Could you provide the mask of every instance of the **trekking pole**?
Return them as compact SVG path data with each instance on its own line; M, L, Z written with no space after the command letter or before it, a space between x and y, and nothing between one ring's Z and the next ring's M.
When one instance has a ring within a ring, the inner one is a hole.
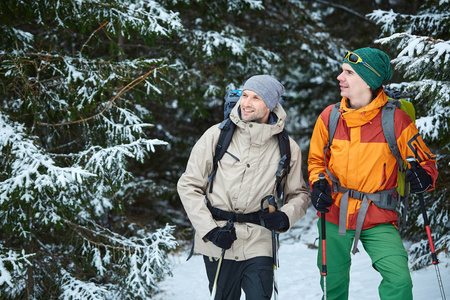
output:
M326 256L326 222L325 224L326 218L326 213L322 212L321 213L321 230L322 234L321 238L322 246L322 267L321 274L323 277L323 294L324 300L328 299L327 298L326 277L327 273ZM325 182L323 181L319 181L319 186L321 190L325 190ZM319 174L319 179L325 179L325 175L322 173Z
M223 261L226 249L224 248L223 248L219 259L215 277L213 287L213 291L212 289L210 300L214 300L217 290L218 277L219 277L222 261ZM226 229L227 231L231 231L234 225L232 220L228 220L226 225Z
M273 267L274 275L273 273L274 278L273 282L274 292L274 299L277 300L278 298L278 278L277 274L278 262L277 247L278 249L278 234L273 230L271 231L272 235L272 240L273 262ZM273 195L271 195L263 198L261 202L261 209L263 209L263 203L267 200L269 204L269 213L275 212L277 209L277 205L275 199Z
M441 277L438 265L439 261L438 261L433 242L431 232L424 201L423 193L418 193L419 200L421 208L424 221L424 224L430 246L431 251L432 263L435 267L438 282L440 289L441 296L443 300L446 300L446 298ZM411 156L409 156L405 159L410 163L412 171L416 171L419 167L419 165L415 158Z

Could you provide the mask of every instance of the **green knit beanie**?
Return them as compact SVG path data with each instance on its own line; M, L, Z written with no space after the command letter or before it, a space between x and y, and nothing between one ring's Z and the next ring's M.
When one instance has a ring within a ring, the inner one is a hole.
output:
M366 47L367 48L358 49L352 52L356 54L371 67L367 67L364 63L358 63L356 64L349 61L348 57L344 59L343 63L348 63L355 71L370 87L374 91L381 86L383 82L387 82L392 78L393 72L390 63L390 59L388 55L382 51L378 49ZM371 68L375 69L380 76L377 75Z

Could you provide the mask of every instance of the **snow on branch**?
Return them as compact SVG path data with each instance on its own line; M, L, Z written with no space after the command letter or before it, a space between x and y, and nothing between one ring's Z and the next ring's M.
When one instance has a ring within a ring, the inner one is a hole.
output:
M431 264L431 257L430 252L431 252L429 243L428 239L423 239L418 242L413 244L409 250L409 259L410 263L409 264L411 269L416 270ZM450 239L445 235L440 238L435 234L432 234L432 238L434 242L435 249L449 249L450 245ZM438 251L437 253L438 261L445 261L444 257L447 255L445 250L443 251Z
M417 109L426 115L416 119L416 125L423 136L432 140L437 140L449 130L448 118L446 117L450 112L449 104L450 100L450 41L446 41L441 39L436 39L426 36L419 36L403 32L401 33L396 33L388 37L378 39L376 43L387 44L397 43L397 47L400 51L397 57L391 61L396 66L396 70L404 70L404 76L414 80L410 82L405 82L402 86L402 90L413 95L414 99L419 105Z
M10 173L7 179L3 181L0 187L0 205L9 200L12 193L19 191L22 193L35 189L38 191L49 188L54 191L73 182L82 183L84 179L96 175L78 167L71 167L63 168L58 166L49 155L35 144L34 137L29 137L25 132L25 126L12 122L0 111L0 142L0 151L4 153L8 152L12 154L11 159L5 162ZM24 201L30 201L31 199L25 197Z
M16 28L10 27L5 26L7 25L0 25L0 36L2 36L3 43L6 44L13 44L13 41L17 41L15 47L26 51L32 48L31 44L34 40L34 36L30 33ZM0 51L1 54L3 52L1 51Z
M377 10L368 15L382 25L384 37L375 41L376 43L392 45L399 50L397 57L391 61L397 71L401 71L403 76L411 81L402 83L402 92L409 94L414 101L418 117L416 124L423 137L435 141L446 139L450 128L448 117L449 112L450 84L450 41L438 37L447 38L446 25L450 20L450 14L448 10L449 1L441 1L438 6L425 4L420 7L417 15L410 15L398 14L392 11Z
M116 297L111 297L115 294L111 291L109 291L107 286L102 286L89 281L83 281L76 278L64 269L61 269L61 287L63 291L59 299L66 300L94 300L113 299Z
M403 31L409 34L415 34L419 32L427 32L432 36L438 35L446 30L448 22L450 18L450 14L444 6L443 2L437 7L432 7L431 9L422 11L419 15L410 15L397 13L392 10L388 11L376 10L368 14L369 19L374 20L378 24L383 24L381 27L383 35L390 35L396 32ZM407 30L405 30L406 26Z
M444 106L440 105L440 103L434 103L431 108L431 110L427 112L427 116L421 117L415 120L416 125L419 131L422 135L424 137L435 141L439 140L439 135L441 130L444 129L447 133L449 129L448 125L445 121L450 113L450 108L448 105Z
M179 17L178 13L167 10L156 1L132 1L118 0L106 3L101 0L86 0L68 1L56 0L58 1L27 2L27 5L33 7L38 19L38 23L42 23L46 16L45 12L50 11L55 13L54 17L57 25L64 28L69 27L71 23L77 24L81 19L84 22L109 21L105 28L112 33L118 33L119 27L122 35L125 33L125 28L130 28L137 31L140 35L158 35L169 36L173 30L181 30L183 26ZM17 5L24 5L19 1ZM56 11L54 7L58 8Z
M418 36L405 33L396 33L391 36L376 40L377 43L386 44L397 42L397 49L402 49L396 58L391 62L400 67L405 68L406 72L405 75L411 77L416 77L419 79L426 79L427 73L423 71L432 68L441 71L449 70L448 64L450 60L450 41L446 41L439 39L434 39L427 36Z
M238 56L242 56L246 51L246 44L249 43L248 38L239 36L235 35L239 32L242 36L242 30L231 25L227 25L221 32L211 31L205 32L201 30L192 30L193 37L188 36L184 36L184 43L190 43L194 45L198 45L202 44L202 49L208 57L213 57L218 48L222 46L228 49L234 55Z
M168 66L162 66L150 70L134 79L125 86L123 87L112 97L108 101L100 111L91 116L76 120L51 124L47 123L39 123L40 126L61 126L79 123L82 123L103 115L111 106L113 106L115 101L121 98L122 95L134 89L143 82L147 82L146 79L152 74L161 69L166 69ZM82 82L89 82L96 83L98 89L101 89L109 80L116 79L115 73L113 71L107 79L99 78L98 70L89 71L89 69L85 70L88 72L86 78L80 70L79 70L72 64L73 58L65 57L63 59L67 67L67 83L79 80ZM86 95L87 103L91 103L92 95L99 94L96 91L92 92L92 89L83 84L78 87L78 95ZM122 69L131 68L138 68L143 64L155 63L155 60L150 60L148 61L131 61L123 66ZM84 102L83 99L78 106L81 107ZM47 94L52 94L49 90ZM122 115L126 112L122 110ZM111 63L107 63L107 65L111 65ZM42 90L45 94L45 89ZM89 65L86 63L85 67ZM58 96L56 94L55 100ZM99 82L102 85L98 85Z
M97 270L101 274L108 272L109 266L116 263L122 270L126 270L127 278L123 280L127 285L128 289L136 296L144 298L148 295L150 290L158 291L157 282L169 273L167 257L167 251L175 248L177 243L172 235L175 226L167 225L163 228L158 229L153 233L139 231L137 237L126 238L99 225L91 221L82 218L85 225L82 225L66 220L66 223L84 240L83 247L83 253L91 258L91 263ZM77 285L82 286L87 283L81 282ZM72 279L71 284L77 283Z
M426 113L424 115L417 118L415 122L418 129L422 136L433 141L439 140L440 136L445 134L449 131L448 116L450 113L450 82L435 81L431 79L419 80L421 81L404 82L400 84L389 84L387 88L401 91L404 96L410 97L417 103L416 112ZM432 101L429 99L435 99Z
M14 287L15 282L14 277L22 275L25 271L26 266L31 264L28 258L35 254L26 254L23 248L20 253L18 251L8 250L4 249L0 243L0 286L3 290L5 287L3 286L7 285L7 290L15 288Z
M145 155L149 152L155 152L155 145L167 145L168 143L158 139L139 139L130 143L117 145L107 148L99 148L98 146L92 147L83 151L79 154L79 163L85 165L86 168L95 172L99 172L103 173L103 170L107 170L116 169L119 162L124 161L125 157L130 157L134 158L138 161L142 162ZM86 160L86 162L81 162Z
M244 9L244 5L249 5L250 9L260 10L264 10L264 6L261 0L230 0L228 1L227 2L227 11L230 12L239 12Z
M0 248L0 288L11 300L28 292L39 298L57 297L61 299L120 299L149 298L157 289L157 282L171 271L166 254L176 247L172 225L157 230L124 228L128 220L124 214L126 202L130 196L125 194L124 187L133 192L139 181L135 180L130 165L131 160L142 162L159 146L168 144L161 140L148 138L145 128L155 126L147 122L152 113L144 105L151 95L162 93L169 82L167 72L170 67L167 58L146 58L155 55L150 53L120 57L122 42L128 37L143 40L167 37L184 28L178 14L163 7L159 1L42 0L38 1L8 1L10 11L23 12L25 19L0 27L0 35L5 38L0 55L0 71L5 91L0 112L0 227L3 233ZM18 247L24 249L21 255L13 251ZM25 258L37 254L29 262Z

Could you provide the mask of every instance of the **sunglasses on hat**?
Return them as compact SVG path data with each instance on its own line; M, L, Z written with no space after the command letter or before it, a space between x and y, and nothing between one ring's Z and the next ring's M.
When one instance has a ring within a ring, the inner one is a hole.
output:
M356 54L352 52L347 51L346 55L344 58L345 61L347 58L349 62L355 64L361 63L372 71L377 75L380 77L380 75L374 68L364 61L361 57Z

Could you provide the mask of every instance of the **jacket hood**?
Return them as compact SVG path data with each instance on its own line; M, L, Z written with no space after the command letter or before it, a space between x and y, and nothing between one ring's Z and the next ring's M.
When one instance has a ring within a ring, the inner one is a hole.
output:
M348 100L346 97L342 98L340 105L340 109L342 118L346 121L348 127L358 127L370 122L380 111L383 105L385 105L388 99L384 91L380 91L376 98L372 100L369 104L359 109L354 109L348 106Z
M285 121L287 115L285 111L282 106L278 103L270 114L272 115L269 118L269 123L267 124L252 122L243 121L240 116L240 105L241 99L236 104L232 110L230 114L230 118L234 124L235 123L237 127L242 128L246 128L249 124L253 124L253 126L263 127L263 132L269 136L275 135L279 133L284 129Z

